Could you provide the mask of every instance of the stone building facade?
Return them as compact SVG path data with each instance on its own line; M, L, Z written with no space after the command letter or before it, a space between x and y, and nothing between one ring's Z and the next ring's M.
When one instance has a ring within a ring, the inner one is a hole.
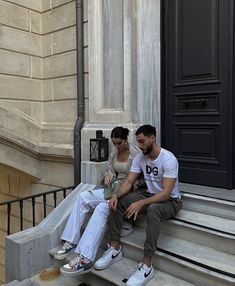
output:
M76 0L0 0L0 194L1 202L11 199L60 187L73 185L74 179L73 131L77 116L76 9ZM102 129L106 137L109 137L111 129L118 124L128 127L131 131L130 140L134 139L133 133L139 124L148 123L155 125L160 135L160 0L127 0L83 0L83 23L84 39L83 43L84 61L84 79L85 121L83 126L81 139L83 179L89 180L90 167L89 158L89 138L94 137L96 129ZM4 282L4 238L6 234L6 226L1 219L0 254L0 282ZM3 217L5 214L4 210L0 210Z

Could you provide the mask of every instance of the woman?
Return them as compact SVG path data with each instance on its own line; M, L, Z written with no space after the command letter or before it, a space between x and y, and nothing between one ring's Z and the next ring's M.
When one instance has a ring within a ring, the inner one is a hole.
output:
M128 137L129 131L127 128L119 127L115 127L111 133L111 140L116 149L110 154L108 162L107 171L103 179L104 188L100 188L89 191L85 191L79 194L66 225L61 238L65 242L62 247L55 255L56 259L65 259L69 254L75 250L76 257L60 268L61 273L72 276L85 273L91 270L98 248L105 232L109 213L108 199L119 189L121 183L126 177L131 165L133 158L138 154L139 150L137 147L128 143ZM80 229L88 212L94 209L94 211L83 234L81 236Z

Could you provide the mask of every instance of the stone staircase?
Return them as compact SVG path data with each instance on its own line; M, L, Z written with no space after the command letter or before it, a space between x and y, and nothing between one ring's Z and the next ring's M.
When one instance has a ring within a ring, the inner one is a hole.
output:
M205 286L222 286L235 285L235 202L230 200L214 198L207 195L201 195L183 192L183 208L176 217L164 223L157 250L153 258L153 265L156 271L155 278L147 285L182 286L188 286L192 285ZM88 274L83 275L76 278L72 278L60 275L53 281L47 282L40 280L38 275L20 282L15 281L7 284L8 285L81 285L100 286L125 285L123 279L128 278L137 264L142 258L146 221L143 215L136 222L134 233L122 239L123 251L124 257L121 261L102 271L93 270ZM59 269L61 263L52 259L53 267ZM48 252L52 257L56 247ZM103 252L102 245L98 257Z

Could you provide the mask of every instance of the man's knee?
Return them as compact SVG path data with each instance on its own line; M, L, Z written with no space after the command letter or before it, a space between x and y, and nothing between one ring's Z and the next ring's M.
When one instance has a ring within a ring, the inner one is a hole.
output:
M158 219L157 220L161 221L161 217L160 206L159 208L158 204L152 204L150 205L149 206L147 212L147 220L151 220L150 221L154 219L154 220Z

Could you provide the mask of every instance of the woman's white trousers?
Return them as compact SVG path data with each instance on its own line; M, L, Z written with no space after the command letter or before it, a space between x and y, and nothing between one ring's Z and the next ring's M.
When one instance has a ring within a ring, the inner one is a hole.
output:
M109 212L109 208L108 201L104 199L104 188L94 190L81 192L76 200L73 208L61 237L62 240L68 241L77 245L75 252L80 254L93 261L94 261L98 249L106 229ZM94 212L90 218L86 228L81 236L81 227L87 214L94 209Z

